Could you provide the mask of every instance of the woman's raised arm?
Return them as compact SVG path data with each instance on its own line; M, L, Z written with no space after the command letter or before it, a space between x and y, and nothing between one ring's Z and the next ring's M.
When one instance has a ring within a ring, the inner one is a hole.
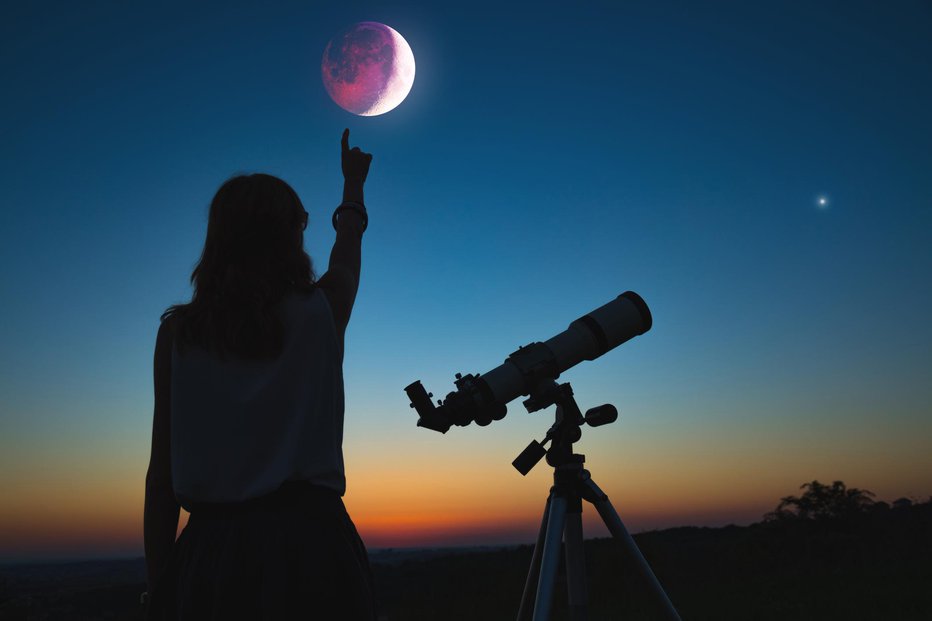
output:
M335 218L336 239L331 252L328 270L318 282L327 295L341 341L352 310L358 288L361 268L361 238L367 224L367 217L363 190L372 158L371 154L361 151L359 147L349 148L349 129L344 129L341 141L341 160L344 179L343 204Z

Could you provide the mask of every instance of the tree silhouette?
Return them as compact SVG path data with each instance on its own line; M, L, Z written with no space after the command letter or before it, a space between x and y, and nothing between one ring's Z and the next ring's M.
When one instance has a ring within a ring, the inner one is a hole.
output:
M765 520L769 521L790 519L819 520L843 518L864 511L874 504L872 492L855 488L848 489L842 481L835 481L829 486L814 480L799 487L806 490L801 496L787 496L782 499L774 511L765 515Z

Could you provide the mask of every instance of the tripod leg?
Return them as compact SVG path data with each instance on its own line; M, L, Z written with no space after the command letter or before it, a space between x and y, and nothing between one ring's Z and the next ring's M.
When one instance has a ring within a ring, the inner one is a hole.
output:
M561 494L552 494L550 501L550 511L544 545L533 617L533 621L549 621L554 588L558 568L566 516L566 497Z
M548 524L552 493L547 499L541 525L535 546L518 614L517 621L528 621L531 616L533 600L540 572L541 560Z
M591 479L582 483L586 489L585 498L593 503L614 538L621 542L628 555L635 563L638 570L644 577L651 591L663 611L663 619L671 621L680 621L680 618L672 603L633 539L627 530L618 514L602 490L591 480Z
M566 569L568 588L568 594L571 617L574 621L586 621L588 617L588 601L582 527L582 501L578 495L573 494L568 499L565 529Z

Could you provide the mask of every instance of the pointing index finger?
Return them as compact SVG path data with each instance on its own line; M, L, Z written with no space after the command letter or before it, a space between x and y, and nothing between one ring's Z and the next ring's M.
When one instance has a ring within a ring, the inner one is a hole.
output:
M348 135L349 137L349 129L345 127L341 140L342 151L346 151L349 150Z

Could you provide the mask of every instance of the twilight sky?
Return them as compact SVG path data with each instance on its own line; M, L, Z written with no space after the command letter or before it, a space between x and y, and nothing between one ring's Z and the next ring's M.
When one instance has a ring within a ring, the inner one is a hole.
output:
M439 434L418 428L402 388L417 378L439 397L451 391L454 372L486 372L520 345L547 338L629 288L643 296L654 314L652 331L566 373L583 408L612 401L622 413L617 424L585 431L578 449L632 531L690 524L750 523L807 480L841 480L889 499L932 494L932 118L932 8L924 1L724 2L436 3L218 3L214 4L30 3L8 7L0 24L0 188L0 559L142 555L142 509L153 409L152 360L159 316L169 304L190 300L189 277L203 245L209 199L224 180L236 172L268 172L291 183L311 214L305 244L322 275L334 234L328 220L340 197L339 137L350 126L352 144L375 154L366 190L371 223L364 239L361 287L346 339L346 504L369 547L532 541L552 475L543 463L524 479L509 464L532 438L542 439L553 410L528 415L516 400L501 422ZM408 99L387 115L356 118L334 105L320 83L319 64L325 44L338 30L356 21L381 21L400 31L414 50L418 71ZM584 510L587 537L606 534L592 508Z

